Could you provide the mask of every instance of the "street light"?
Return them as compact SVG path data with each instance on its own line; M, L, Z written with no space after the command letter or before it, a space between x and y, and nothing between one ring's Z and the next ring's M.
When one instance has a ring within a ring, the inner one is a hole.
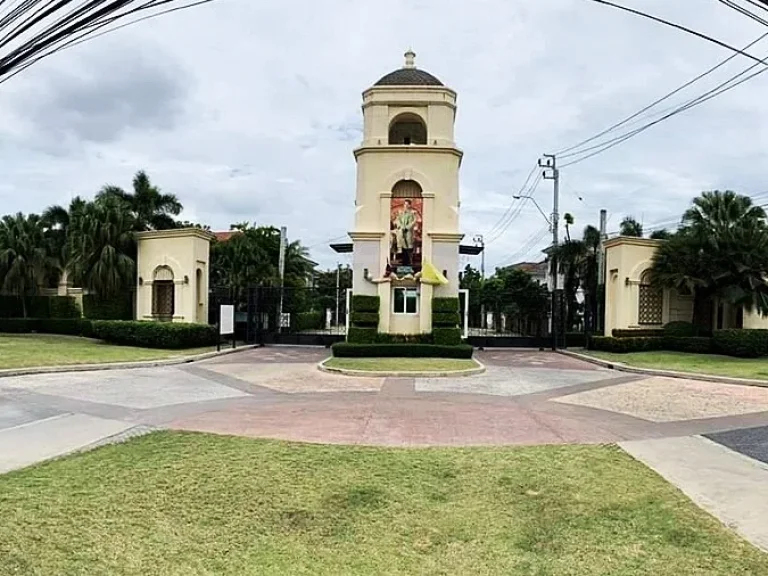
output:
M551 222L549 218L539 205L535 199L531 196L527 196L515 195L512 199L521 200L519 199L527 200L531 200L540 213L551 228L552 226Z

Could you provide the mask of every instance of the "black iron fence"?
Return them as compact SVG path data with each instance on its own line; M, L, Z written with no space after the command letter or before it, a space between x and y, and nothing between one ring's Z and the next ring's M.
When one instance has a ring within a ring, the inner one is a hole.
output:
M313 287L267 287L255 286L236 292L223 288L215 288L210 291L209 320L212 324L217 324L220 305L229 303L235 307L235 332L238 339L250 344L274 344L327 345L346 338L348 301L346 289L325 289Z

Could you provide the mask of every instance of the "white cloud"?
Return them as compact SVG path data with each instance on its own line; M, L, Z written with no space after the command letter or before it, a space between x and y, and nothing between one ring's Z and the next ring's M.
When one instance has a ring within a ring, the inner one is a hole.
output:
M93 195L105 182L128 186L134 171L145 168L156 183L184 201L186 219L202 219L218 230L243 220L288 227L291 238L300 237L322 265L334 265L338 258L323 242L341 237L353 222L355 173L352 151L361 137L360 92L401 63L403 50L411 45L419 55L416 62L459 92L457 143L466 152L462 172L462 227L467 234L487 232L505 211L537 157L595 134L727 56L727 51L684 34L584 0L485 0L468 3L455 0L394 0L384 9L351 0L256 2L248 0L218 0L210 4L137 25L61 53L33 67L0 87L0 150L3 172L0 194L3 212L38 211L49 204L67 202L73 194ZM768 74L663 124L593 159L563 170L561 209L576 215L576 229L597 223L599 208L608 208L613 229L626 213L643 219L648 224L676 219L694 194L716 186L753 194L768 190L760 172L766 158L768 112L761 97L768 85ZM691 11L691 2L626 2L742 46L765 32L761 26L712 1ZM547 224L529 201L502 236L488 246L487 269L512 257ZM750 64L739 57L704 84L680 95L680 99L698 94ZM547 213L551 208L551 182L544 181L534 196ZM520 258L536 259L545 237ZM751 50L759 56L768 51L768 40Z

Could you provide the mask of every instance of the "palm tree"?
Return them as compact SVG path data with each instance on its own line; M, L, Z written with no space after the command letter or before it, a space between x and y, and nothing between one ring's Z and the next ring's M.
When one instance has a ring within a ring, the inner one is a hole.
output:
M118 197L111 195L103 195L75 212L69 227L69 247L72 269L76 280L102 298L109 298L132 286L135 278L135 260L136 248L134 238L135 220L129 205Z
M662 245L654 256L652 268L652 281L659 286L693 291L694 297L693 324L707 328L711 328L712 298L716 297L733 305L768 314L768 223L763 209L753 205L750 198L730 191L714 191L703 193L684 214L681 229Z
M42 214L42 219L46 240L46 250L51 260L52 271L55 277L51 279L58 282L66 280L71 266L69 235L70 224L77 213L87 205L86 201L77 195L70 203L68 209L58 205L49 206Z
M5 215L0 222L0 291L6 292L17 295L22 303L23 317L27 316L26 298L36 294L44 281L49 262L45 247L44 231L40 216L33 214L26 216L18 212L15 216Z
M174 194L163 194L158 187L152 185L145 171L138 171L132 181L133 192L126 192L119 187L111 185L104 186L96 198L102 198L106 196L115 196L127 203L133 213L137 231L150 230L162 230L176 228L177 224L173 216L177 216L181 213L183 206Z
M643 227L641 223L631 216L626 216L622 221L620 225L620 235L624 236L637 237L643 237Z
M670 238L672 234L669 230L665 229L659 229L661 230L656 230L651 233L649 237L652 239L662 240L666 240Z

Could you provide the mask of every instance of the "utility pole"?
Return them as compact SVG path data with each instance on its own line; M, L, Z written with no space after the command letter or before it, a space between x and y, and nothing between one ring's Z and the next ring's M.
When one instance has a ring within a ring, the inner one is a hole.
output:
M484 282L485 276L485 249L484 236L479 234L473 237L473 241L476 245L480 245L482 249L481 256L481 278ZM484 302L481 306L481 321L480 325L482 329L486 328L486 317L485 306ZM465 306L467 305L465 302Z
M337 263L336 288L336 300L335 321L338 328L339 325L339 303L340 281L341 263Z
M559 243L558 230L559 232L559 171L557 167L555 155L544 154L538 163L539 167L545 168L542 175L544 179L553 180L553 210L551 219L552 233L552 306L552 350L557 350L557 339L559 326L557 308L558 271L557 250Z
M279 272L280 292L278 326L278 331L282 331L283 308L284 288L285 258L287 239L287 229L284 225L280 230L279 265L278 263Z
M604 331L605 282L606 273L605 268L605 255L604 242L607 237L607 209L600 209L600 216L599 224L600 242L597 256L598 260L598 271L597 318L596 326L597 330Z

